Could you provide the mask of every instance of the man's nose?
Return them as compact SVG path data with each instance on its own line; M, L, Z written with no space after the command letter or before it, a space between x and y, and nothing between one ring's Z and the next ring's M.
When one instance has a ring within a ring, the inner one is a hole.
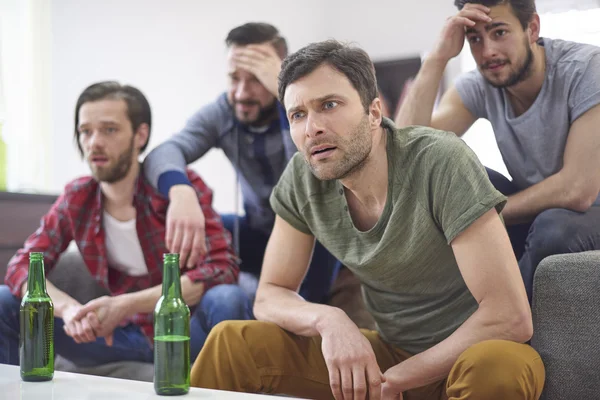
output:
M307 117L307 121L305 129L305 135L310 138L316 137L324 133L325 131L322 121L317 114L309 114Z
M234 95L236 100L246 100L250 98L251 96L250 88L249 83L243 80L238 83Z
M483 49L482 54L484 58L484 62L490 61L491 59L498 58L498 53L497 48L494 43L490 40L484 39L483 42Z

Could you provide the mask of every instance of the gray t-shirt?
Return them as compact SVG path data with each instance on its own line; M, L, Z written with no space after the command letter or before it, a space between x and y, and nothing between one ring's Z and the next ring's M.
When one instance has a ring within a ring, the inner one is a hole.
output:
M387 129L388 193L383 212L375 226L366 232L356 229L350 216L342 184L338 180L320 181L314 176L305 162L302 154L298 153L291 160L271 196L271 204L276 213L299 231L312 235L361 280L366 307L376 320L378 330L384 340L409 352L416 353L426 350L448 337L477 309L477 303L466 286L449 243L479 217L494 207L500 212L505 203L505 197L492 186L483 167L468 146L453 134L424 127L409 127L398 130L390 120L384 119L383 126Z
M516 185L523 190L543 180L556 173L562 168L564 151L571 124L584 113L600 103L600 47L566 41L543 38L539 43L545 47L546 67L546 76L541 90L532 106L522 115L515 117L511 105L504 89L497 89L490 85L476 69L459 77L455 84L462 101L475 117L487 119L491 122L499 149L508 170ZM595 203L600 204L600 196Z

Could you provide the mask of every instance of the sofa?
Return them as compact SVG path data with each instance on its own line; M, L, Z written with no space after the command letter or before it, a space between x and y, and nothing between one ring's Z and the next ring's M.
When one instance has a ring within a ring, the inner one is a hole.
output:
M534 279L534 288L532 309L533 313L534 335L531 342L532 346L540 353L546 368L546 382L542 396L542 400L600 400L600 250L580 253L556 255L545 258L538 267Z

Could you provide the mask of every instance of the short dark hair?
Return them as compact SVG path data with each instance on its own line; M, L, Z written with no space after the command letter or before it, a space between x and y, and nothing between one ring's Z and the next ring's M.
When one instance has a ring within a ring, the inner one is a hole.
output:
M369 56L364 50L333 40L321 41L323 42L312 43L287 57L283 62L279 78L279 97L282 104L287 87L294 82L310 74L321 65L326 64L345 75L359 94L364 108L367 112L372 101L378 96L377 83L374 66Z
M288 54L288 47L285 38L281 36L277 28L270 24L258 22L250 22L234 28L229 32L225 41L228 48L233 45L242 46L253 44L260 44L270 42L281 59L285 58Z
M123 99L127 105L127 113L134 135L142 124L147 124L149 132L147 141L141 148L140 153L146 149L150 138L151 124L151 109L148 101L141 91L134 87L127 85L122 85L115 81L103 81L88 86L80 95L76 103L75 116L75 123L74 138L80 153L83 157L83 150L79 142L79 111L83 104L106 99Z
M456 7L460 10L467 4L480 4L489 7L506 4L510 5L514 14L519 20L523 28L526 29L528 24L532 19L533 15L537 12L536 9L535 0L455 0L454 3Z

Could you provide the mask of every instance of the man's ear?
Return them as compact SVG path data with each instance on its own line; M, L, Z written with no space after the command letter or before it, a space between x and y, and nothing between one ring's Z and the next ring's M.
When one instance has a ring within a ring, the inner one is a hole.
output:
M536 12L532 17L532 18L528 25L527 30L529 35L530 43L533 44L537 42L540 36L540 18L539 16Z
M382 103L379 97L375 97L371 103L369 107L369 119L371 128L376 128L380 126L382 121L383 115L383 110Z
M135 145L139 152L141 153L141 148L145 146L148 141L149 137L150 129L147 123L142 123L138 128L135 134Z

